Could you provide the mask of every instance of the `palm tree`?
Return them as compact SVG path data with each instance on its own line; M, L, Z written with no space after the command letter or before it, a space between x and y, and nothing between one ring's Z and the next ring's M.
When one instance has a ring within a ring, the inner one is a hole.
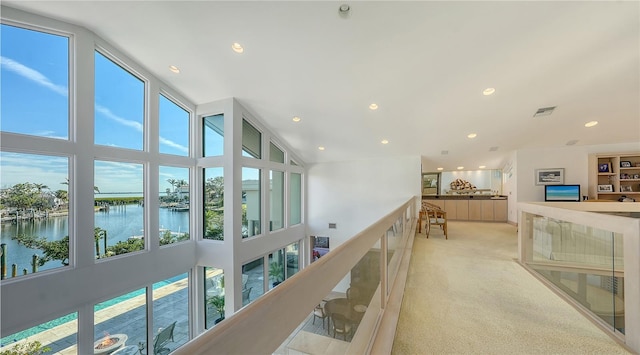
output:
M100 191L98 187L96 186L94 186L94 193L100 193ZM68 185L69 185L69 178L65 178L66 181L61 183L61 184Z

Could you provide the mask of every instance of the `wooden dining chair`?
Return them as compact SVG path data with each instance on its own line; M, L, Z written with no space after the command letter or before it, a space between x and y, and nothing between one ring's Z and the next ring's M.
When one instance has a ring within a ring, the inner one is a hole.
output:
M431 226L440 226L445 236L445 239L448 239L447 226L447 221L446 212L439 208L426 208L426 223L425 227L426 237L428 238L431 231Z
M352 327L350 322L344 315L336 313L331 313L331 320L333 332L333 336L335 339L337 333L343 334L343 338L346 342L347 336L351 333Z

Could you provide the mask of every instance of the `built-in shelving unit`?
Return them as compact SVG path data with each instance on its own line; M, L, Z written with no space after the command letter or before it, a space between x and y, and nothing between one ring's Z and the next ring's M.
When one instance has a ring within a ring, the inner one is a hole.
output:
M617 200L624 196L634 199L640 203L640 152L634 153L620 153L594 154L589 156L589 194L590 198L595 198L599 200Z

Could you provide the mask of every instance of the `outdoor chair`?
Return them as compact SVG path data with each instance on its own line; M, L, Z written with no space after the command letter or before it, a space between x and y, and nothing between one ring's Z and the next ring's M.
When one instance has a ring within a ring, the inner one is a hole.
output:
M155 336L153 341L154 345L153 352L154 355L164 355L169 354L171 350L164 346L170 341L174 341L173 337L174 329L177 321L175 321L167 327L163 329Z
M333 333L333 337L335 338L337 333L343 334L343 338L346 342L347 335L351 333L352 327L350 322L344 315L337 313L332 313L331 318Z
M323 330L324 328L325 319L327 318L327 313L326 315L325 309L323 304L318 304L314 309L313 313L314 317L312 323L313 324L315 323L315 319L317 318L321 318L323 323Z
M242 291L242 299L243 305L250 303L250 295L252 288L253 287L250 287L243 290Z

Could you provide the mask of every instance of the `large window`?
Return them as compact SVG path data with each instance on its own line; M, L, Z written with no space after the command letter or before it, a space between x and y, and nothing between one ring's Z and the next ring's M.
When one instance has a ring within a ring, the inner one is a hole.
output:
M297 273L300 269L300 264L299 260L300 256L299 249L300 242L296 242L291 244L290 244L285 248L286 256L286 277L287 279Z
M280 229L284 227L284 172L280 171L270 171L270 230L272 231Z
M172 244L178 242L189 239L190 202L189 185L189 169L185 168L160 166L159 171L160 182L159 180L160 192L159 218L160 228L159 233L160 245Z
M242 155L246 157L250 157L258 159L262 158L261 157L261 132L259 131L247 121L243 119L242 134Z
M152 345L152 349L147 351L147 354L161 354L170 352L177 348L189 340L189 305L188 274L185 273L157 283L153 284L153 321L154 337Z
M97 51L95 55L95 144L131 149L142 150L143 144L145 93L145 87L144 82Z
M210 267L204 267L204 296L205 304L204 308L205 320L205 328L209 329L220 322L225 318L225 294L224 271L221 269Z
M147 335L147 314L146 289L142 288L98 304L94 305L94 354L108 354L128 344L140 344L149 347L146 343Z
M220 156L224 154L224 115L222 114L203 117L202 125L203 143L203 156L207 157L214 156Z
M271 142L270 143L270 161L274 162L283 163L285 162L284 152Z
M291 173L290 176L290 225L300 224L302 220L302 175L298 173Z
M68 177L69 165L68 158L62 157L15 153L2 151L0 155L0 179L2 183L2 193L0 193L0 203L2 207L2 219L0 241L4 246L2 253L3 267L8 270L7 277L14 277L43 270L62 267L69 265L68 198Z
M208 168L204 169L204 187L203 200L204 216L203 220L204 224L204 239L224 240L224 183L223 168L218 167L216 168Z
M257 235L261 233L261 181L260 177L261 169L243 167L242 172L242 237L245 238Z
M66 315L13 334L7 335L0 340L0 346L4 355L7 350L9 355L18 354L40 354L39 349L42 353L63 354L77 354L77 314L76 312Z
M170 154L184 156L189 156L189 123L190 113L163 95L159 95L159 149L160 153Z
M62 36L2 24L0 28L0 79L2 96L0 94L0 126L2 131L62 139L69 139L69 38Z
M251 262L247 263L242 266L242 271L243 275L247 275L247 282L242 291L242 305L245 306L255 299L264 294L264 258L261 257Z
M95 195L94 200L98 211L95 215L95 221L96 257L101 258L143 250L145 246L143 183L143 168L141 164L128 163L109 161L95 161L94 167Z

